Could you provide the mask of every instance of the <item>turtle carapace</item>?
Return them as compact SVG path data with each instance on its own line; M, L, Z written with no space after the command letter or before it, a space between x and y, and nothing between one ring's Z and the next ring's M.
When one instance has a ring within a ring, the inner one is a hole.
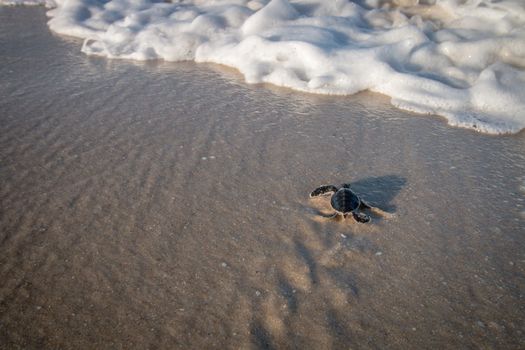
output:
M359 196L352 191L349 184L343 184L339 188L333 185L324 185L317 188L310 193L310 197L316 197L332 193L331 202L331 206L336 212L329 217L335 217L341 214L345 219L350 213L356 221L360 223L366 223L371 220L370 216L359 211L363 209L371 209L371 206L359 198Z

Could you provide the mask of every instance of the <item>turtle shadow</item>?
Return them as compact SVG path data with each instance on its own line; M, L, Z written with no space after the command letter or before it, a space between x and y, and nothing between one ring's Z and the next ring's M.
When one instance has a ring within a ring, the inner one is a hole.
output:
M396 207L392 202L395 197L403 188L407 183L406 178L396 175L385 175L387 176L370 177L351 182L350 183L353 190L364 200L372 205L377 207L387 212L392 213L396 211Z

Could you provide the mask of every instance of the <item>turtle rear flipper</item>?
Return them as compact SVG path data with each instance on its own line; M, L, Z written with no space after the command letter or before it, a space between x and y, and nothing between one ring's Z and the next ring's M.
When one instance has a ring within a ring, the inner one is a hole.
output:
M313 197L315 197L323 195L330 193L334 193L337 192L338 188L336 186L332 185L325 185L321 186L312 191L309 196L312 198Z
M331 219L338 218L339 214L340 213L335 212L332 214L326 215L325 217L329 219Z
M357 222L362 223L366 223L370 221L371 219L369 215L359 212L355 211L353 212L352 213L353 217Z

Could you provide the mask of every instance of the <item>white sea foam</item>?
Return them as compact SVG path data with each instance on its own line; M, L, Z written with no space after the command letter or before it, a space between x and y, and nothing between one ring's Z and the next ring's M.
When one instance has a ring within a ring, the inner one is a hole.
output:
M36 6L43 5L49 8L55 7L56 3L52 0L0 0L0 5L9 6Z
M393 105L410 111L443 115L453 125L467 127L489 133L514 133L525 127L525 3L521 0L334 0L185 0L171 3L142 0L55 0L57 7L49 12L49 26L54 32L85 38L82 50L85 54L125 59L212 62L236 67L250 84L265 82L313 93L345 95L368 89L391 96ZM18 0L0 0L11 3Z

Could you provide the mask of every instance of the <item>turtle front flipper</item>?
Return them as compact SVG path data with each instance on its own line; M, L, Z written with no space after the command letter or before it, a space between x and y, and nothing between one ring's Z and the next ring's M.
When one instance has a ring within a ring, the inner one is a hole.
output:
M312 191L309 196L312 198L313 197L315 197L323 195L330 193L334 193L337 192L338 188L336 186L332 185L325 185L321 186Z
M355 211L353 212L352 213L353 217L357 222L362 223L366 223L370 221L371 219L369 215L359 212Z
M360 209L372 209L373 207L369 204L366 202L362 200L360 200Z

